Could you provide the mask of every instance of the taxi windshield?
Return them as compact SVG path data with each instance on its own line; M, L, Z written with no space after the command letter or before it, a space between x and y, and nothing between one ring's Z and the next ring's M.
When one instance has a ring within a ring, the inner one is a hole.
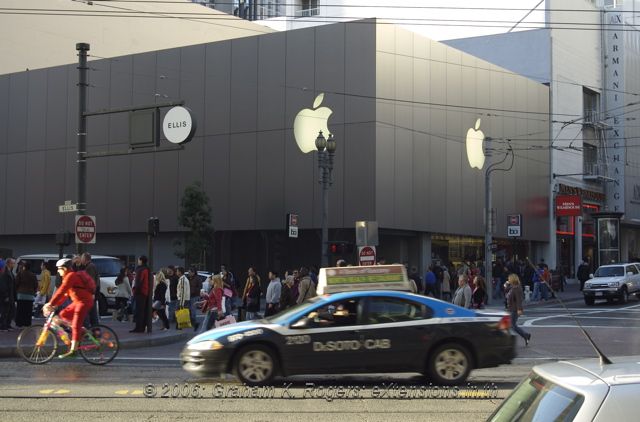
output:
M323 297L319 296L316 296L305 301L299 304L297 304L278 313L274 315L264 318L268 321L272 323L280 323L285 321L289 319L293 315L297 313L302 309L306 307L310 304L318 302Z

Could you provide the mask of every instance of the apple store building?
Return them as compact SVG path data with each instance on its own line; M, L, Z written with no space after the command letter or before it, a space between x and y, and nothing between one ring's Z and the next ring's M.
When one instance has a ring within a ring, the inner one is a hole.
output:
M209 198L214 232L210 250L202 251L201 266L213 269L223 262L242 275L251 264L263 275L269 270L320 264L324 193L315 142L319 131L333 135L336 145L328 197L328 240L355 246L357 221L378 223L378 257L423 268L433 261L484 260L485 171L491 166L493 239L495 256L518 254L539 257L549 238L549 150L540 147L549 141L549 87L393 25L371 19L275 33L91 61L88 74L87 111L161 105L159 123L172 105L182 104L190 110L197 125L190 143L173 144L161 133L159 145L132 149L129 113L101 114L87 116L87 213L96 217L96 243L86 247L92 253L125 256L147 253L147 219L157 216L161 226L153 248L155 267L183 263L175 254L176 243L189 234L178 222L184 190L197 181ZM74 214L58 212L60 203L77 200L78 65L72 64L0 76L0 197L0 248L15 255L56 251L55 234L74 229ZM344 247L330 255L330 265L340 258L356 264L358 248ZM521 215L519 237L507 236L508 217ZM297 238L288 230L287 214L297 215Z

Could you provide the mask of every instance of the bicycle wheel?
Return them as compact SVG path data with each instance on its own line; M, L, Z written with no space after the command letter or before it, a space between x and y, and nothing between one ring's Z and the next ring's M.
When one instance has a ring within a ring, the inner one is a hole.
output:
M22 330L17 339L17 350L19 355L28 362L32 364L43 364L51 360L55 355L57 348L57 337L54 331L50 329L44 334L42 325L33 325ZM37 343L41 336L44 336L42 344L38 346Z
M96 365L103 365L109 362L115 358L119 350L119 342L116 333L109 327L102 325L98 325L92 327L84 332L80 341L78 348L81 355L88 363Z

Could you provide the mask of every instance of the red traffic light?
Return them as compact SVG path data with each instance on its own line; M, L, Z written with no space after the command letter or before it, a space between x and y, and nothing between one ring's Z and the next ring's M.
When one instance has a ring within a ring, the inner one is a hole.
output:
M328 244L328 253L335 255L342 255L349 254L353 253L353 245L351 242L343 241L335 241Z

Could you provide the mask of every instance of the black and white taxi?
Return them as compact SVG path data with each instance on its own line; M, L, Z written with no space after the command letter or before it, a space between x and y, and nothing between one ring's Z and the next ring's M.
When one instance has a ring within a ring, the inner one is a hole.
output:
M415 372L427 375L436 385L456 385L464 382L472 369L490 367L510 363L515 356L515 338L510 331L510 317L503 313L482 313L459 307L443 301L406 292L411 288L404 267L400 265L365 267L324 268L320 271L318 289L320 295L266 319L243 322L214 329L197 336L188 342L181 354L182 367L188 372L202 377L233 372L240 381L249 385L263 385L271 382L274 377L304 374L321 374Z

